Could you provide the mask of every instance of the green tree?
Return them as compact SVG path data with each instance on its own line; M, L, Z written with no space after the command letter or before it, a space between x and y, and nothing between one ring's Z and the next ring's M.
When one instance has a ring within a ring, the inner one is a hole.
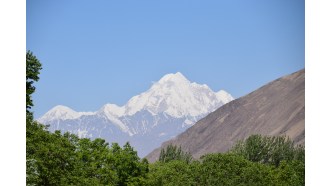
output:
M180 160L173 160L165 163L163 162L157 162L151 165L150 166L150 171L145 182L144 181L144 185L173 185L173 186L177 185L181 186L188 185L198 185L195 176L197 168L195 167L199 166L199 162L190 164L184 161Z
M116 173L113 169L114 165L114 157L111 152L108 143L103 139L98 138L92 141L92 140L85 138L77 140L76 146L76 158L77 162L75 172L76 177L81 181L76 183L82 185L115 185L118 180L118 177Z
M257 166L253 163L240 156L232 154L223 154L220 153L216 154L209 154L202 157L202 166L200 174L201 176L201 185L271 185L271 178L270 169L267 169L266 165L261 165Z
M277 169L274 169L273 174L275 175L275 179L274 180L276 181L277 185L298 186L305 185L305 166L304 162L296 160L290 161L290 162L283 160L285 161L282 161Z
M259 186L268 185L276 185L280 186L285 185L304 185L304 163L300 161L294 160L289 162L285 161L281 161L280 165L277 167L273 165L250 161L241 156L230 153L223 154L219 153L217 154L209 154L202 157L201 171L200 172L201 182L197 185L261 185Z
M299 146L295 147L293 142L288 137L282 136L270 136L252 135L244 141L240 141L232 148L231 152L242 156L247 159L253 162L256 162L270 164L277 166L279 166L280 162L284 160L289 161L293 161L291 160L297 159L304 160L304 146Z
M167 146L166 149L163 149L162 147L159 157L159 161L162 162L168 162L174 160L180 160L184 161L189 162L192 160L192 157L190 153L182 151L181 149L181 145L178 149L178 147L171 144Z
M136 152L131 146L128 142L123 146L122 150L119 145L117 143L113 143L111 147L111 150L113 154L114 158L114 169L116 172L118 176L118 185L140 185L140 183L143 177L144 177L148 170L148 163L145 158L142 162Z
M40 70L42 69L42 66L39 60L33 54L30 50L26 54L26 107L27 117L32 117L30 110L33 105L33 102L31 96L35 91L35 86L34 88L33 83L38 81L39 79Z
M26 153L27 181L26 179L27 185L58 185L72 183L74 182L72 173L74 172L75 165L75 161L74 157L75 149L74 145L71 144L69 140L61 135L59 131L52 133L44 130L44 126L34 121L30 122L27 122L26 139Z
M294 154L294 160L295 160L305 163L305 147L303 145L299 145L295 147Z

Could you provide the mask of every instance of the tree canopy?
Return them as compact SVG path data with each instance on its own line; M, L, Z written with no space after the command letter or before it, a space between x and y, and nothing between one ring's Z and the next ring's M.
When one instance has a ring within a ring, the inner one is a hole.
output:
M190 153L182 151L180 147L175 146L171 144L165 147L167 148L165 149L162 148L160 153L159 160L161 162L166 162L164 163L174 160L180 160L184 161L188 163L192 160L192 157Z
M298 145L300 146L295 146L293 141L291 141L288 137L282 136L272 136L250 135L246 140L237 142L237 144L230 150L234 153L242 156L248 160L255 162L270 164L277 166L279 166L281 161L290 161L295 160L304 161L304 146Z

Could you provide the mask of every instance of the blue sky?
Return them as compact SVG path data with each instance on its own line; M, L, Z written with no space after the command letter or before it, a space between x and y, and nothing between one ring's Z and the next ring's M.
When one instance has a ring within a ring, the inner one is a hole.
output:
M27 50L31 50L41 62L43 66L40 77L40 81L36 84L37 90L33 97L35 106L33 110L37 118L53 107L60 104L68 106L78 111L95 111L106 103L125 104L129 98L146 90L151 86L153 81L157 81L165 74L179 71L192 81L206 84L214 91L224 89L235 97L240 97L277 78L304 68L305 26L304 0L261 0L195 1L191 0L161 1L144 0L138 1L111 1L27 0Z

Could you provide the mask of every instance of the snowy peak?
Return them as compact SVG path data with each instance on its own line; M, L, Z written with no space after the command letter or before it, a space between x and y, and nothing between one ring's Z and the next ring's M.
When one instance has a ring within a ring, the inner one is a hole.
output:
M59 106L56 106L49 111L39 119L37 120L40 122L48 121L53 120L60 119L64 120L69 119L74 119L78 118L83 115L91 115L94 113L92 112L77 112L70 108L66 106L61 105L57 105Z
M56 106L50 110L50 111L45 114L45 116L50 116L55 118L70 119L74 119L78 117L79 117L79 116L78 112L75 111L68 107L61 105L57 105L59 106Z
M120 107L115 104L106 104L97 112L100 113L105 113L107 115L112 115L118 117L123 116L123 115L125 111L124 107Z
M229 101L233 100L233 97L225 91L220 91L217 93L213 92L206 84L201 85L194 82L192 83L187 79L179 72L173 74L168 74L164 76L147 91L130 99L125 106L125 113L128 115L132 115L139 111L143 110L147 110L154 115L161 113L165 113L176 118L185 117L194 117L203 115L208 113L216 109L222 105L229 102Z
M221 100L225 103L227 103L235 99L230 95L230 94L223 90L221 90L216 93L217 99Z
M180 84L181 83L190 83L188 79L179 72L178 72L174 74L173 73L167 74L161 78L161 79L157 82L161 84L166 83L172 82Z

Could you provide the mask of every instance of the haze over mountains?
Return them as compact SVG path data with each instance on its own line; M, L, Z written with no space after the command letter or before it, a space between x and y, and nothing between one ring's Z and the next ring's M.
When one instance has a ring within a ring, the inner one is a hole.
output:
M206 85L201 85L194 82L191 82L179 72L174 74L168 74L163 77L157 82L153 84L149 90L131 98L124 106L118 106L114 104L106 104L96 112L77 112L66 106L59 105L53 108L40 118L39 117L38 121L49 126L50 131L60 130L64 132L68 131L76 134L80 137L96 138L100 137L109 142L117 142L121 145L128 141L135 147L141 157L145 155L161 145L161 143L177 135L196 123L200 119L221 106L233 100L232 96L222 89L218 92L214 92Z
M252 134L273 135L287 135L297 144L304 144L305 140L305 69L283 77L273 81L254 91L247 95L233 101L223 106L211 113L191 127L173 139L163 143L161 147L156 149L146 157L152 162L158 159L160 150L170 144L181 146L183 151L190 152L196 159L204 154L216 152L224 152L230 149L236 141L246 138Z

